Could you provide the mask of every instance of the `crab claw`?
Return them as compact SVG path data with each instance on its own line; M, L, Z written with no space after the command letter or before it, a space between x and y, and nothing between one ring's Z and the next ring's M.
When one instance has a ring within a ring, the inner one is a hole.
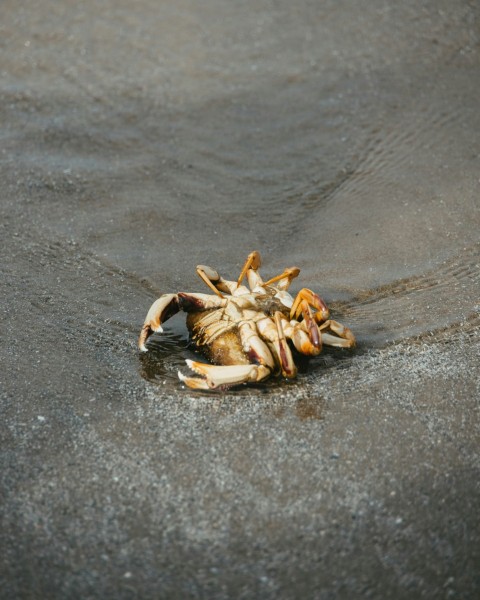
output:
M157 332L161 333L163 331L161 324L179 311L179 303L177 294L164 294L153 303L148 312L143 325L138 342L139 349L143 352L147 352L146 342L152 333Z
M226 301L223 297L214 296L198 293L190 293L180 292L177 294L164 294L157 299L152 305L148 312L138 340L138 346L141 351L147 351L146 344L148 337L154 332L163 332L161 324L181 310L187 312L191 312L207 310L225 305Z
M202 378L196 377L189 377L182 374L181 371L178 371L178 375L179 379L189 387L193 389L198 389L207 390L212 389L208 385L206 380Z
M271 373L270 369L262 365L249 364L241 365L218 366L197 362L187 359L186 361L187 367L202 377L188 377L178 372L179 379L188 386L194 389L212 389L223 388L244 383L259 381L265 378Z

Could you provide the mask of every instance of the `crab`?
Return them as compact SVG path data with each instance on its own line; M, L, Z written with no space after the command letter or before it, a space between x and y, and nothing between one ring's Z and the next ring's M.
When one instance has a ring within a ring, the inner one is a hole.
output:
M162 324L180 310L187 313L187 326L194 344L213 364L208 364L187 359L186 364L197 376L186 376L179 371L179 379L190 388L204 390L223 389L242 384L262 381L273 375L291 379L296 377L297 369L293 357L292 350L308 356L317 356L324 345L346 348L355 347L355 337L349 328L329 318L329 311L324 301L310 289L302 288L294 297L287 292L292 281L301 271L296 267L286 268L282 273L264 282L259 273L261 258L259 252L253 251L248 256L237 281L224 280L215 269L200 264L196 268L197 273L213 294L180 292L163 294L152 305L148 312L138 340L139 351L147 351L146 340L155 332L163 332ZM242 284L247 279L248 287Z

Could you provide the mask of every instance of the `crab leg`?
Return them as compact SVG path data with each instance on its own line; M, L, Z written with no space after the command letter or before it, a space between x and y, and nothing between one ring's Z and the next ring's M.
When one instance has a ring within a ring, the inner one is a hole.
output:
M309 305L307 301L303 300L300 305L301 307L303 318L302 325L308 334L309 339L312 345L320 349L322 344L319 329L315 320L313 316Z
M257 329L253 323L246 321L239 325L239 332L244 352L247 354L249 360L254 364L260 364L266 366L272 371L275 369L275 361L267 345L260 337Z
M186 293L180 292L177 294L165 294L161 296L153 303L148 312L141 331L138 342L138 346L141 351L147 351L146 342L152 333L163 331L161 324L170 318L180 310L187 312L207 310L224 306L227 301L226 299L201 293Z
M291 283L294 278L297 277L300 272L300 269L296 267L290 267L285 269L282 273L274 277L267 281L264 285L270 285L276 282L279 282L276 287L279 290L283 291L287 290Z
M251 290L253 291L255 287L264 285L260 275L256 272L261 265L261 259L260 255L258 251L254 251L249 254L240 274L239 278L237 282L237 286L241 286L240 285L246 275Z
M349 328L333 320L328 320L319 326L323 343L330 346L349 348L355 347L356 342L355 337ZM328 331L332 332L337 335L331 335Z
M260 381L265 378L271 373L270 369L262 365L256 365L252 364L240 365L218 366L197 362L187 359L186 362L189 368L202 377L188 377L178 372L179 379L188 386L194 389L215 389L221 387L228 387L244 383Z
M213 292L222 298L224 297L217 287L216 288L215 283L220 283L221 279L219 275L215 270L210 267L202 265L197 265L196 270L197 273L200 277Z
M296 377L297 371L290 349L286 340L285 334L282 323L282 314L278 310L275 314L275 322L278 338L277 345L278 343L278 352L283 376L290 378Z
M295 299L290 312L290 319L297 319L304 311L303 306L304 308L303 300L310 306L316 309L315 320L325 321L329 316L329 310L325 303L317 294L306 288L302 288L298 293Z
M278 360L283 376L290 378L295 378L297 371L290 349L286 340L281 319L281 313L277 312L275 316L275 323L269 318L262 319L257 322L257 327L260 334L270 345L274 352Z
M299 322L293 320L290 322L284 321L284 327L286 336L293 341L293 343L298 352L307 355L314 356L319 354L322 349L322 338L320 334L318 337L319 343L316 344L312 343L305 325L303 321Z
M238 285L237 282L226 280L221 277L215 269L204 265L198 265L196 269L198 274L201 278L217 295L222 296L221 291L233 295L241 295L250 293L247 287Z

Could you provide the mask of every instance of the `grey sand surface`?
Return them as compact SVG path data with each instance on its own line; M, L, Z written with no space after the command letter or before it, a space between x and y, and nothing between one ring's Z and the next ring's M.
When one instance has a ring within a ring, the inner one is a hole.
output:
M480 594L479 330L480 110L479 9L476 2L444 1L202 2L6 0L0 10L0 225L2 314L0 332L0 598L477 598ZM302 270L298 283L322 294L336 317L355 331L359 346L353 353L327 351L311 362L295 382L275 381L218 394L197 394L183 388L176 374L191 353L182 316L171 319L146 356L138 356L135 342L148 307L161 292L204 291L194 265L207 263L233 279L252 249L261 251L267 276L296 263Z

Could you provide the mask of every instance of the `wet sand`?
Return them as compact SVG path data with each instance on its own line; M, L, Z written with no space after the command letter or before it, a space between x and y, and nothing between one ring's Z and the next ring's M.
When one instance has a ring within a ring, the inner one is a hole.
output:
M57 2L44 0L23 3L3 2L0 30L0 222L2 315L0 357L1 455L0 596L7 598L412 598L476 598L480 592L479 317L480 179L480 91L479 8L471 2L323 2L175 2ZM136 338L150 304L161 292L203 290L194 265L208 263L233 279L252 248L261 251L267 276L295 263L302 268L297 287L312 287L327 300L335 316L354 330L360 343L354 353L325 351L292 382L275 381L222 394L191 393L175 377L190 352L183 318L174 317L143 358L136 352Z

